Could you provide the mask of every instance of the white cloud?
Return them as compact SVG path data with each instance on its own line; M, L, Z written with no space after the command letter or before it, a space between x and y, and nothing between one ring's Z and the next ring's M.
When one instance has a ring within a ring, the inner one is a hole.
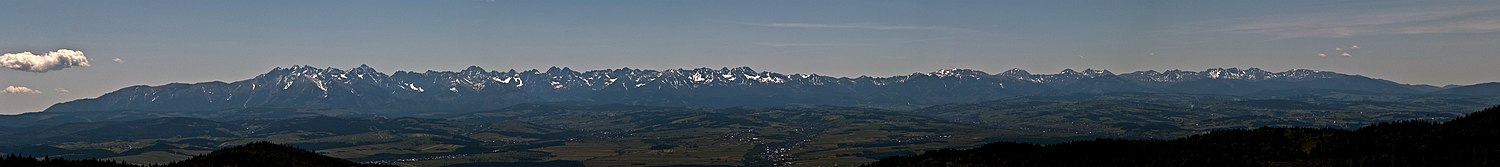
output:
M1347 9L1334 9L1324 12L1287 14L1247 19L1230 24L1222 31L1270 35L1276 38L1335 38L1372 35L1453 33L1483 33L1500 31L1500 23L1497 19L1500 8L1480 6L1442 6L1436 7L1397 8L1359 10Z
M4 90L0 92L11 94L39 94L43 92L36 90L35 90L28 87L20 86L7 86Z
M1500 18L1493 18L1489 19L1481 19L1458 21L1432 25L1426 25L1409 27L1399 33L1408 34L1422 34L1445 33L1474 33L1493 32L1500 31L1500 20L1491 20L1494 19L1500 19Z
M117 63L124 63L125 61L123 59L119 58L115 58L111 60Z
M41 73L52 71L61 70L65 68L78 67L90 67L88 59L83 52L69 49L60 49L43 55L37 55L30 52L8 53L0 55L0 67L30 72Z
M66 94L70 93L70 91L66 89L62 88L56 88L55 91L62 94Z

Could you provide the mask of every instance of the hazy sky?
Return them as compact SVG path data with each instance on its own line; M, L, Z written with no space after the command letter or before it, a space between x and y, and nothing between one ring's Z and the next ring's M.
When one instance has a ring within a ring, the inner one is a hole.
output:
M273 69L297 64L346 69L366 63L385 73L397 70L459 70L473 64L493 70L568 67L579 70L627 67L652 69L749 66L762 71L849 76L891 76L953 68L968 68L996 72L1018 67L1037 73L1054 73L1063 69L1106 69L1121 73L1140 70L1199 70L1217 67L1256 67L1276 71L1299 68L1329 70L1403 82L1442 85L1500 81L1500 1L1061 1L1024 2L1010 1L441 1L132 1L0 0L0 53L30 51L38 55L63 48L83 51L91 62L89 67L75 67L41 73L0 68L0 86L15 86L33 89L0 94L0 114L39 111L54 103L96 96L131 85L158 85L175 82L238 81ZM1345 49L1353 57L1343 57L1335 48Z

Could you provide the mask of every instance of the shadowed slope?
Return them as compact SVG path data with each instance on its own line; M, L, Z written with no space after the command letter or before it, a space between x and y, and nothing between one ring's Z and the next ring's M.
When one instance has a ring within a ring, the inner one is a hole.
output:
M225 148L207 154L196 156L186 160L162 165L164 167L214 167L237 166L315 167L379 167L388 165L361 164L342 159L326 156L298 148L266 142L255 142L244 145ZM41 159L17 156L0 157L0 166L72 167L136 167L138 166L112 161L90 160Z
M165 166L170 167L205 167L228 166L281 166L285 167L296 166L348 167L359 166L384 166L382 165L376 165L360 164L347 160L325 156L298 148L266 142L256 142L244 145L226 148L203 155L194 157L183 161L172 163Z
M1376 124L1353 131L1329 129L1289 128L1261 128L1250 130L1225 130L1173 140L1121 140L1105 139L1046 145L1006 142L992 143L979 148L967 150L937 150L909 157L895 157L885 159L865 166L1490 166L1500 164L1500 122L1500 107L1494 107L1453 120L1441 123L1418 121L1401 121Z

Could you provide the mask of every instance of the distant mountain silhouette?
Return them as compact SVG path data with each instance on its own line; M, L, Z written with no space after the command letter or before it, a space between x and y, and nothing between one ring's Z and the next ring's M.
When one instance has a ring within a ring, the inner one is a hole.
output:
M294 147L266 142L255 142L243 145L225 148L202 155L193 157L189 159L158 166L163 167L213 167L236 166L297 167L382 167L387 165L361 164L342 159L322 155ZM22 166L77 167L138 167L140 166L111 161L50 159L39 160L35 158L15 156L8 156L0 160L0 166Z
M1172 140L1122 140L1104 139L1045 145L1009 142L991 143L978 148L966 150L936 150L913 156L888 158L865 166L1493 166L1500 165L1500 123L1500 107L1494 107L1457 119L1440 123L1420 121L1404 121L1381 123L1353 130L1268 127L1249 130L1224 130Z
M10 156L0 157L0 166L10 167L14 166L19 167L137 167L139 166L112 161L97 160L93 159L83 160L75 160L52 158L44 158L40 159L32 157L28 157L15 155L8 155Z
M197 156L181 161L168 164L164 167L207 167L230 166L271 166L288 167L299 166L340 167L371 166L386 166L380 165L361 164L342 159L330 157L294 147L265 142L255 142L249 144L221 149L204 155Z
M1500 82L1491 82L1489 83L1485 83L1465 86L1461 86L1444 89L1433 93L1436 94L1449 94L1468 95L1472 96L1493 97L1500 97Z
M1082 71L1066 70L1056 74L1037 74L1015 69L996 74L967 69L948 69L925 73L885 77L837 77L812 74L785 74L753 70L749 67L652 70L623 68L579 72L566 68L519 71L487 71L476 66L460 71L395 72L391 76L364 65L350 70L294 66L290 68L278 68L246 80L231 82L178 83L156 86L131 86L94 98L71 101L52 106L43 112L54 113L103 111L130 111L151 114L187 115L226 110L249 110L258 108L343 109L386 116L403 116L429 114L449 114L500 109L514 104L557 102L580 104L620 104L662 106L732 107L741 106L833 105L876 107L920 107L940 104L977 102L1021 96L1081 93L1148 92L1234 95L1262 91L1304 88L1396 93L1421 93L1427 86L1410 85L1356 75L1302 69L1274 72L1259 69L1217 68L1200 71L1171 70L1166 72L1146 71L1118 74L1105 70L1086 69Z

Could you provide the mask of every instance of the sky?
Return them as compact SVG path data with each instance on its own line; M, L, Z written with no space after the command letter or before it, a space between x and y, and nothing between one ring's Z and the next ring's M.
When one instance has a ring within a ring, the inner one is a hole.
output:
M94 97L128 86L244 80L278 67L302 65L348 69L365 63L383 72L436 70L456 71L472 65L494 70L566 67L577 70L619 68L663 69L748 66L760 71L845 76L888 76L961 68L998 72L1018 67L1036 73L1055 73L1064 69L1105 69L1120 73L1143 70L1201 70L1211 68L1314 69L1361 75L1412 84L1461 85L1500 81L1500 13L1500 1L1044 1L512 1L466 0L438 1L280 1L274 0L142 1L0 0L0 52L11 56L11 61L0 55L0 79L0 114L40 111L55 103Z

